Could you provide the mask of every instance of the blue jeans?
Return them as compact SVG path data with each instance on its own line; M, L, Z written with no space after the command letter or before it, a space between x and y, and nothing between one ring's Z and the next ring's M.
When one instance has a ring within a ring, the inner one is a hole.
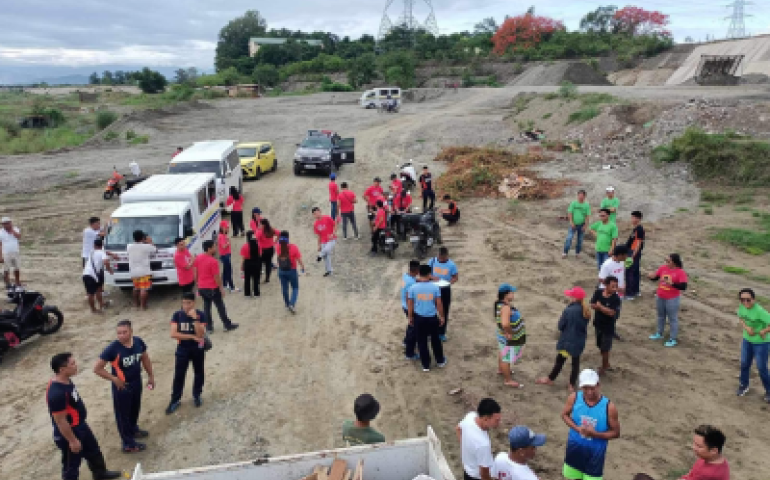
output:
M678 296L672 299L663 299L659 297L656 298L657 320L657 333L662 336L663 335L667 318L670 325L670 340L677 340L679 327L678 315L681 297Z
M337 220L338 202L336 201L332 201L331 204L331 215L330 215L333 220Z
M574 229L570 225L567 236L564 249L564 255L568 254L571 247L574 236L577 235L577 241L575 249L576 254L578 254L582 251L582 247L583 239L585 231L585 224L581 225L576 225Z
M597 270L600 270L603 264L609 257L609 252L596 252Z
M224 255L220 255L220 260L223 266L222 273L222 281L223 287L233 289L235 288L233 281L232 272L231 258L231 254L226 254Z
M296 305L298 294L299 285L298 282L298 274L296 269L286 271L284 270L278 270L278 275L285 304L287 307ZM290 285L292 289L291 295L289 295L289 289Z
M759 375L767 395L770 395L770 373L768 370L768 358L770 350L770 343L752 343L743 338L741 350L740 371L740 386L745 387L749 386L750 370L753 361L755 358Z

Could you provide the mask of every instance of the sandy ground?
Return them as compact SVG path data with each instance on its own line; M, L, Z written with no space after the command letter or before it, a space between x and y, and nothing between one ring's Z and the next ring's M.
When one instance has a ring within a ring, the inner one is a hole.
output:
M397 117L332 103L330 95L257 100L227 100L177 113L147 115L130 127L151 133L150 145L127 148L87 147L57 154L0 158L0 213L13 215L24 233L24 280L65 311L64 330L51 337L34 339L8 355L0 367L0 478L58 479L59 454L51 440L51 427L44 396L52 353L72 350L83 370L75 380L89 410L89 420L111 467L129 470L139 461L148 472L341 447L340 421L352 417L352 400L361 392L372 392L383 405L376 425L390 440L422 435L428 423L435 428L456 474L462 476L454 425L482 396L494 396L504 406L505 424L492 436L495 451L505 448L505 430L520 422L549 435L549 441L534 464L542 480L559 479L567 431L559 416L566 394L565 373L554 388L536 387L533 379L549 372L555 352L556 322L564 304L561 291L574 284L592 288L595 274L593 257L560 259L565 223L558 219L569 200L513 206L504 201L464 201L462 225L445 231L444 240L461 271L450 317L447 368L426 374L403 358L401 342L405 324L398 301L399 278L411 255L402 249L395 260L366 257L367 240L342 242L336 250L335 275L327 280L314 260L311 206L327 207L326 181L319 177L294 177L289 167L295 144L308 128L330 128L357 138L358 162L341 170L340 178L360 194L374 175L387 176L400 159L428 162L441 146L497 144L513 135L506 118L512 97L523 89L466 90L405 108ZM86 314L80 277L80 233L90 215L108 216L117 203L100 200L103 180L114 164L125 165L135 158L145 169L162 170L175 146L210 138L274 141L278 147L279 171L244 186L248 209L258 205L278 227L290 230L311 268L302 280L297 316L284 311L277 279L263 286L260 299L227 296L229 315L242 326L235 335L217 331L208 357L203 409L193 408L188 386L182 408L172 416L163 415L170 396L175 344L168 336L168 321L178 302L175 289L154 290L149 313L132 311L120 290L111 292L117 305L104 317ZM746 398L736 398L740 331L733 314L737 288L750 284L769 297L768 286L720 271L723 265L744 266L757 275L770 275L766 262L711 242L707 234L713 226L753 222L750 212L737 213L731 205L715 208L714 215L676 210L693 202L685 195L646 200L655 214L643 268L654 269L668 252L681 251L694 286L684 302L680 348L668 349L646 339L654 327L653 286L645 284L643 298L625 306L619 328L626 341L617 344L612 356L616 370L604 380L604 393L619 405L623 436L611 444L605 477L625 480L641 470L668 479L691 466L690 432L698 423L713 423L725 429L734 479L765 480L766 468L762 461L770 436L759 420L769 412L759 395L759 380L752 374L753 390ZM109 385L90 371L99 353L113 338L113 325L121 318L133 319L136 334L145 339L155 366L157 389L144 395L141 426L151 432L146 453L122 456L113 418ZM519 286L516 303L526 319L529 343L515 376L527 386L519 391L503 388L497 376L492 306L497 285L505 280ZM696 93L691 89L615 89L611 92L631 98L688 99ZM586 177L575 171L589 189L593 205L612 171ZM697 89L705 95L762 97L765 88L735 90ZM583 365L597 366L599 359L591 333ZM636 194L620 190L622 219L627 216ZM766 192L757 192L751 208L767 208ZM464 395L447 396L448 390L462 386ZM628 224L620 223L622 238L629 234Z

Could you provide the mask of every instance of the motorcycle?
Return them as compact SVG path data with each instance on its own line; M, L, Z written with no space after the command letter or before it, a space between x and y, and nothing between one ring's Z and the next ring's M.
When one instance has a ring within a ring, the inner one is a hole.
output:
M397 102L394 106L389 106L387 102L383 102L378 109L379 114L380 113L399 113L400 106Z
M436 214L434 209L430 209L422 213L403 214L401 221L404 229L412 245L415 257L421 260L426 257L429 249L435 244L443 244L440 226L436 218Z
M413 165L411 160L401 165L396 165L399 176L402 182L402 185L405 190L410 191L416 186L416 172Z
M104 191L103 196L104 200L109 200L115 195L120 196L121 192L122 192L119 178L111 177L108 181Z
M4 354L12 348L16 347L22 342L38 334L43 335L49 335L57 332L62 326L64 318L60 310L55 306L45 306L45 296L38 292L28 291L18 287L9 289L8 294L11 303L17 306L12 310L6 310L0 311L0 361Z
M398 247L398 242L394 231L389 227L385 227L380 233L378 241L378 251L386 253L390 259L393 259L395 255L395 251Z

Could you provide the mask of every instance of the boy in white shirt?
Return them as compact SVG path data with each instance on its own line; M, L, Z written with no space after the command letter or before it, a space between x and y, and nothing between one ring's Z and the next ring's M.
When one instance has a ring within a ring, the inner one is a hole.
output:
M469 412L457 426L456 431L462 451L462 461L464 469L464 480L489 480L493 478L491 474L493 463L491 444L488 431L499 426L501 418L501 407L496 401L490 398L484 398L479 404L476 412Z
M514 426L509 433L510 452L500 452L495 458L492 473L493 477L499 480L538 480L538 478L528 465L528 462L534 458L536 454L536 448L543 446L546 442L546 436L543 434L535 434L532 430L525 426Z

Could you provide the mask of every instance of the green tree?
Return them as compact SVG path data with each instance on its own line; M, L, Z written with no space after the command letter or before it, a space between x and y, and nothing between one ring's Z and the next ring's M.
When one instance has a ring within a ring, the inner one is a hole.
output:
M189 82L189 78L187 74L187 70L183 69L180 68L175 71L175 75L174 82L178 84L185 84Z
M409 88L415 86L416 70L416 61L412 52L402 50L380 56L379 61L379 68L388 82L393 83L402 88Z
M142 92L151 94L158 93L164 90L164 89L168 83L167 79L161 74L159 72L151 70L147 67L145 67L136 76L138 81L138 85Z
M279 82L279 74L277 68L271 64L264 64L262 65L257 65L253 72L253 77L255 82L263 86L275 87Z
M97 85L101 83L100 80L98 73L94 72L89 77L89 84L93 85Z
M114 84L114 82L113 75L111 71L108 70L103 72L101 82L103 84L110 85Z
M218 84L222 85L229 86L237 85L241 80L241 75L235 67L230 67L222 71L218 72L217 76L218 76L221 83Z
M218 72L231 67L246 67L243 63L236 65L236 62L240 59L249 57L249 50L248 43L250 38L256 36L264 35L267 28L267 22L257 10L249 10L242 16L232 20L220 30L215 57L215 67ZM252 73L250 69L239 73L248 74Z
M370 83L376 78L377 73L376 56L370 52L362 55L354 60L348 73L348 82L352 87L356 88L362 85Z
M126 76L126 72L125 72L121 70L118 70L114 72L113 80L115 84L120 85L125 85L127 82Z

